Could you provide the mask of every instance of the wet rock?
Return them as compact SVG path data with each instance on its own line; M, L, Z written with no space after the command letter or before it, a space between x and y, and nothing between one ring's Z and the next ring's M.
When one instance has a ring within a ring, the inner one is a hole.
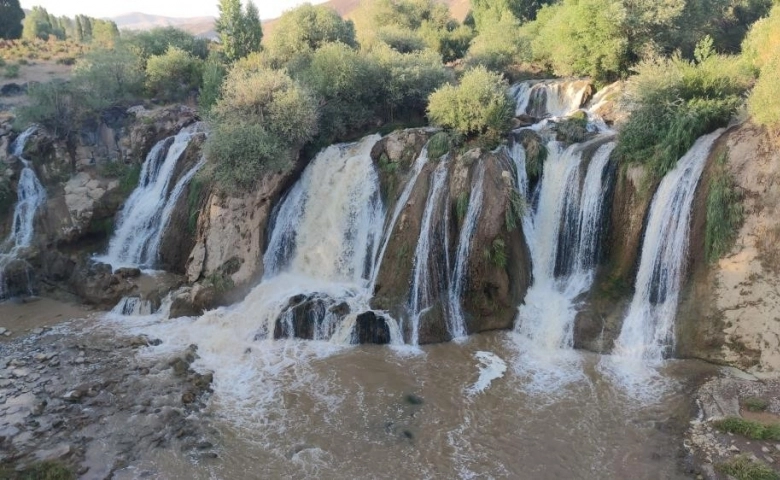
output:
M358 344L376 344L381 345L391 343L391 338L390 331L385 318L372 311L368 311L357 316L355 330L355 337Z
M118 276L122 278L136 278L141 276L141 270L138 268L130 268L126 267L117 269L114 273Z

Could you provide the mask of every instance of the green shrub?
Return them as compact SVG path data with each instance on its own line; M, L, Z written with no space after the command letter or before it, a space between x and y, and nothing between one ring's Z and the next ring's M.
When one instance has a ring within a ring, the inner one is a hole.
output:
M631 115L619 134L616 155L624 161L648 164L657 175L662 176L676 165L677 160L691 147L698 137L726 125L743 101L743 96L752 83L751 76L740 59L736 57L715 55L710 51L700 51L698 62L688 61L676 56L670 59L660 59L643 62L636 67L637 75L629 81L626 104L630 105Z
M466 65L473 67L480 65L497 72L504 72L511 66L530 59L531 48L528 38L522 34L519 23L510 17L504 17L499 21L492 23L481 30L471 43L465 59Z
M101 170L101 174L104 176L118 179L120 183L120 191L125 194L131 193L138 185L142 166L138 164L127 164L121 161L113 161L105 164Z
M780 47L778 47L773 58L766 63L761 70L760 76L748 99L748 109L750 114L757 123L770 127L780 127L780 83L778 80L780 77Z
M469 200L469 192L462 192L457 198L455 207L456 213L456 217L459 223L463 221L466 215L468 210Z
M76 66L72 83L75 89L83 91L86 95L90 108L98 110L123 103L138 97L142 93L144 80L143 61L138 55L129 49L120 45L113 49L95 49L88 53Z
M209 41L205 39L196 37L188 32L172 27L159 27L146 31L134 32L128 35L125 41L131 46L137 50L141 57L145 60L150 57L164 55L170 47L174 47L184 51L194 57L202 59L206 59L209 53L208 46Z
M584 141L588 133L587 128L588 121L586 115L576 115L562 120L555 124L554 128L556 132L556 139L559 141L571 144L572 143L579 143Z
M723 154L718 159L710 179L707 199L705 247L706 255L709 262L715 262L728 252L733 245L743 220L743 207L742 200L734 181L729 172L726 163L727 155Z
M759 397L747 397L742 402L745 408L752 412L756 412L765 411L769 406L769 401L763 398Z
M28 88L29 104L19 108L16 122L21 125L26 125L34 123L44 126L57 137L63 138L68 136L79 129L79 126L89 112L88 105L90 100L85 97L81 90L68 83L53 81L47 83L33 84Z
M235 120L237 121L221 121L213 125L207 144L207 156L215 162L215 180L224 188L233 192L245 191L253 186L261 176L267 173L286 170L292 167L294 154L289 145L280 137L270 132L262 125L256 122Z
M4 59L0 57L0 68L4 67L6 66L6 62L5 59Z
M204 64L203 68L203 72L199 97L199 107L203 113L208 113L216 102L218 101L226 73L226 69L222 61L215 55L210 55L208 59Z
M290 167L297 151L304 143L312 139L317 129L318 116L313 97L302 87L283 72L245 63L239 63L229 73L223 86L221 97L212 110L210 122L213 127L206 144L207 157L215 164L215 177L225 188L249 189L264 173L286 169Z
M18 78L20 69L19 65L16 65L10 64L5 67L4 77L9 79Z
M180 48L170 46L165 54L152 56L147 60L145 85L148 92L155 97L165 101L182 101L197 91L203 74L203 62Z
M749 457L745 455L739 455L727 461L716 465L716 470L726 475L732 476L738 480L780 480L780 474L762 462L753 460Z
M327 6L306 4L284 12L275 25L274 34L268 39L267 48L271 56L281 63L287 63L296 56L308 54L329 43L338 42L351 47L356 47L354 24L349 20L345 20L332 8Z
M752 25L742 45L743 54L747 61L755 68L760 71L763 67L776 60L780 49L780 3L772 9L767 17L759 20Z
M753 440L763 440L776 441L780 440L780 424L775 424L765 425L760 423L736 417L730 417L714 422L714 426L719 430L728 433L738 434Z
M416 32L410 29L401 27L397 25L389 25L380 28L376 34L377 39L381 42L400 53L410 53L424 50L426 46L425 40Z
M453 142L449 133L441 131L432 136L428 142L428 158L432 160L437 160L448 153L449 153Z
M458 86L446 85L435 91L429 98L428 115L433 123L440 126L453 129L466 136L479 135L489 141L498 142L510 128L514 108L506 93L506 81L498 74L490 72L482 66L465 72Z

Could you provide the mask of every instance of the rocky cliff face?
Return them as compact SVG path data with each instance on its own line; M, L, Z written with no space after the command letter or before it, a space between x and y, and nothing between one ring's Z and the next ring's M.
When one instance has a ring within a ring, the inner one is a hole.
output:
M780 256L780 147L776 136L759 127L746 123L726 133L713 153L710 163L720 154L727 154L727 170L735 181L742 198L744 220L731 251L712 265L703 257L705 214L704 203L707 189L700 185L697 213L693 223L694 233L691 248L691 279L680 306L678 317L678 353L683 356L697 357L750 369L754 373L777 372L780 368Z
M23 252L17 266L10 269L11 293L26 293L30 289L56 295L73 294L89 303L104 307L111 307L123 296L138 291L138 286L126 275L113 273L92 263L90 256L103 250L112 231L117 213L134 187L140 167L151 146L196 120L195 112L185 107L176 106L147 111L142 107L106 112L99 123L86 127L73 139L67 141L53 137L43 129L39 129L27 142L25 154L47 192L46 204L39 209L35 222L35 238L32 247ZM5 238L10 230L13 206L16 202L16 183L22 167L21 162L10 154L8 147L15 136L10 127L12 119L7 117L0 124L0 162L5 168L0 179L0 237ZM200 157L200 141L196 143L181 164L185 165ZM167 251L176 251L177 247L169 246Z

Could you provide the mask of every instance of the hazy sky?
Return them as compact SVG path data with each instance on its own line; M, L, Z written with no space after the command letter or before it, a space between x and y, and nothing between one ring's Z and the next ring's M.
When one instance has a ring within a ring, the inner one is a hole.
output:
M30 9L34 6L41 6L47 9L51 14L73 16L77 14L83 14L95 17L108 17L131 12L140 12L149 14L178 17L216 16L218 12L217 6L218 0L54 0L21 0L22 7ZM285 10L303 3L307 3L307 0L254 0L260 12L261 18L266 19L278 17ZM326 0L310 0L309 3L321 3Z

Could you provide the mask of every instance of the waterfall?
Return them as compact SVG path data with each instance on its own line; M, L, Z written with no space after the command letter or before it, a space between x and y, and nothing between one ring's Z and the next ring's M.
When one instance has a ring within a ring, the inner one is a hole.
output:
M240 330L244 337L263 339L294 336L296 311L304 307L306 324L311 326L311 338L336 343L352 343L358 314L370 310L371 286L385 218L385 209L381 199L379 176L370 154L381 136L372 135L355 144L333 145L320 152L275 210L264 260L266 267L263 279L242 302L228 311L212 312L203 317L203 321L230 323L230 328ZM385 318L393 343L402 343L397 323L382 312L378 312Z
M112 309L110 313L121 316L142 316L151 315L153 312L153 308L151 302L142 299L138 297L123 297L117 305Z
M553 141L548 144L549 155L542 172L538 204L535 210L528 208L523 222L525 238L533 259L533 283L518 311L515 331L535 348L546 349L571 349L573 345L573 328L577 309L576 298L590 289L596 264L603 209L605 176L610 154L616 145L612 140L598 147L589 159L584 153L595 142L605 142L603 137L584 144L575 144L565 148ZM523 150L516 147L511 153L516 162L520 193L527 192L525 173L524 153L517 155ZM582 177L583 163L588 160L584 181Z
M447 265L437 265L433 260L436 253L435 246L445 242L442 237L446 238L446 231L436 231L436 225L443 225L446 230L446 222L437 224L435 214L442 215L446 218L448 214L447 204L443 204L446 192L445 184L448 176L449 161L441 160L431 178L430 186L423 215L419 239L414 253L411 293L408 306L411 325L411 345L419 345L420 318L434 306L435 294L434 288L443 284L441 277L446 277L447 271Z
M174 188L170 187L178 161L186 149L192 137L200 131L200 124L196 124L180 131L176 136L167 138L157 143L149 152L142 167L138 186L127 200L119 215L116 230L110 242L108 252L97 259L118 268L124 266L153 268L157 260L159 245L173 209L187 183L202 165L202 161L184 175Z
M645 231L639 268L635 285L635 293L614 348L614 356L623 363L638 361L652 365L661 361L673 348L675 318L688 249L691 212L696 189L713 145L723 132L723 129L697 139L693 146L678 162L675 168L664 177L653 198Z
M19 250L30 246L34 236L34 223L36 212L46 201L46 192L35 173L29 161L23 157L24 149L29 138L37 130L38 126L32 126L19 135L12 146L12 153L21 161L23 165L17 187L17 195L18 199L14 209L11 231L9 235L0 246L0 300L8 297L9 291L6 267L14 260L18 258ZM26 273L27 281L27 293L32 293L31 279L28 268Z
M482 209L483 199L483 186L485 170L484 164L480 162L471 189L468 206L464 221L460 232L458 246L456 252L454 271L451 279L448 297L449 314L447 318L447 328L452 338L460 338L468 334L462 307L462 299L464 292L469 258L471 247L471 241L477 226L477 222Z
M372 286L376 283L376 278L380 271L381 264L397 221L408 202L421 171L428 161L428 146L426 144L414 163L410 177L396 203L394 210L386 227L383 232L381 245L371 279Z
M515 116L528 115L538 118L565 116L580 108L583 104L590 86L588 82L575 80L547 80L543 81L532 81L522 82L511 87L510 94L516 101Z

